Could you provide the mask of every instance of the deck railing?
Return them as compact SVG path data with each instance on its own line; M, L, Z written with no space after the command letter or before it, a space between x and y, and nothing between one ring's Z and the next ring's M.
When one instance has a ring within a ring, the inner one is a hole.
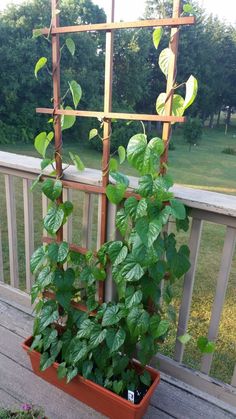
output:
M161 370L229 403L236 406L236 366L229 366L234 371L230 384L217 380L210 375L214 354L207 354L202 356L200 365L194 369L184 364L185 346L178 340L178 336L185 334L188 330L190 318L191 303L194 296L194 287L199 258L199 250L201 242L203 223L209 222L216 226L225 226L226 232L224 239L219 271L214 289L214 300L212 306L208 330L208 339L216 342L222 319L222 315L235 247L236 233L236 197L217 193L183 187L175 186L173 190L176 197L183 201L190 209L190 215L192 220L189 236L189 242L191 262L191 268L184 278L182 295L180 297L178 323L175 331L176 337L173 342L173 357L161 354L157 355ZM30 307L30 299L28 294L31 288L33 279L30 270L30 258L35 246L35 242L40 242L41 238L39 234L41 227L40 221L47 208L47 199L43 198L38 190L34 196L30 191L31 184L40 171L40 159L0 151L0 177L5 178L5 188L4 181L0 182L0 191L1 195L0 206L1 213L0 236L0 297L25 305ZM84 192L75 192L64 188L64 199L72 199L76 209L76 215L64 226L65 238L70 242L77 243L81 246L96 248L99 242L100 198L92 193ZM73 166L66 171L65 177L70 180L91 185L101 185L101 172L97 170L87 169L80 175ZM107 240L115 237L115 221L116 207L109 203L108 212ZM106 300L111 299L114 293L111 279L106 282ZM207 267L211 272L211 264L217 256L213 254L213 259L207 261ZM130 177L131 185L135 186L137 179ZM236 309L236 299L232 309L235 316ZM232 351L235 350L235 342L232 342ZM200 301L203 309L205 301ZM81 237L76 233L82 231ZM173 227L170 222L169 228Z

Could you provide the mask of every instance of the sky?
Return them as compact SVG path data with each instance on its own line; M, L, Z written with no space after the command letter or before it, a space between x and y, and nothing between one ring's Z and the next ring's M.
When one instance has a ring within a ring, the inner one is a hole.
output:
M199 3L205 8L208 13L212 13L219 16L220 18L232 23L236 23L236 0L199 0ZM115 20L119 21L120 20L132 21L142 16L144 9L145 0L116 0L116 7ZM12 3L19 4L25 0L0 0L0 10L3 10L8 4ZM112 0L94 0L94 4L95 3L102 7L107 11Z

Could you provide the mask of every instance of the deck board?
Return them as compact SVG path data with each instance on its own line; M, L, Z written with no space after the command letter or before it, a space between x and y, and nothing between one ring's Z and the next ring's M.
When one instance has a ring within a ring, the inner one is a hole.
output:
M18 308L12 306L0 299L0 407L17 407L24 403L31 403L37 406L43 407L49 419L99 419L105 417L82 403L49 384L38 377L32 372L29 360L21 348L21 343L23 339L29 335L32 329L33 317ZM147 413L144 419L152 419L156 418L161 419L196 419L206 417L210 419L231 419L236 418L236 416L207 401L200 398L175 384L165 380L164 378L155 393L152 399Z

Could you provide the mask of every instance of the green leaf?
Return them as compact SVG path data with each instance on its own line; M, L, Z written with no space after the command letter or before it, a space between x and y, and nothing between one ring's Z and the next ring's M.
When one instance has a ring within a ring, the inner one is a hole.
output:
M185 335L178 336L177 340L178 339L182 344L187 344L190 340L192 338L191 335L190 335L187 333L183 334Z
M71 152L69 152L69 155L73 163L76 167L77 170L79 171L83 171L84 169L85 168L83 163L78 154L75 154Z
M113 171L112 172L111 170L110 175L114 180L116 180L117 183L124 184L127 188L129 185L129 178L125 175L119 172Z
M107 197L111 203L118 205L123 199L125 194L126 188L127 187L123 184L118 184L114 185L108 185L106 188L106 193Z
M118 151L119 161L121 165L125 160L126 158L126 151L124 147L123 146L119 146L118 149Z
M85 338L87 339L91 337L92 332L94 328L94 323L89 319L85 319L80 326L76 336L79 338Z
M113 261L113 265L114 267L118 265L124 261L128 253L128 249L127 246L123 246L116 258L114 262Z
M78 362L82 360L82 359L86 357L88 351L88 347L86 342L84 340L83 342L79 342L79 346L78 343L76 347L77 350L75 354L74 353L73 362L74 365Z
M122 270L122 276L129 282L133 282L137 281L144 275L144 271L140 264L135 261L131 261L126 263Z
M48 368L53 364L55 360L54 357L49 357L48 353L47 352L43 352L45 353L41 354L40 359L40 371L44 371Z
M40 273L37 279L37 283L42 289L53 283L54 277L54 272L52 272L50 271L50 267L44 267Z
M114 382L113 380L112 388L115 393L119 395L121 392L123 388L123 381L121 380L119 381L115 380Z
M153 189L153 179L151 175L149 174L147 174L139 178L139 184L137 192L142 196L145 197L152 195Z
M130 312L128 315L127 320L127 324L131 335L134 336L138 336L146 333L149 327L149 323L150 317L148 313L144 310L137 307L134 307Z
M54 281L57 288L56 293L56 298L61 305L66 311L70 307L70 303L72 298L73 293L72 286L74 282L75 278L75 274L72 268L69 268L64 272L58 269L55 273L55 279Z
M44 227L50 234L54 235L62 225L64 217L64 210L56 205L54 206L53 206L49 209L47 214L44 219Z
M215 342L207 340L209 339L201 335L201 337L199 337L197 341L197 345L201 352L204 353L210 354L214 352L215 350Z
M44 246L40 246L33 254L31 257L30 262L30 268L32 273L35 273L43 264L45 260L46 255L45 252L45 248Z
M109 168L110 172L116 172L118 169L118 163L116 159L112 158L109 160Z
M80 85L74 80L72 80L69 84L70 90L72 95L73 101L75 108L77 108L78 104L79 103L82 96L82 90Z
M131 295L126 298L125 303L125 304L127 308L132 308L133 306L140 305L138 304L142 301L143 295L141 290L137 290L139 291L133 292L135 293Z
M162 225L160 219L156 219L150 223L147 217L141 217L143 218L139 218L136 224L136 229L137 233L144 244L149 248L154 242L162 231Z
M101 331L100 329L94 332L93 333L90 339L89 343L91 346L91 348L94 348L101 344L105 339L106 337L107 330L105 329Z
M40 333L49 325L53 323L58 319L59 315L58 310L53 310L55 309L51 306L47 306L41 311L40 315L40 319L38 331Z
M86 360L83 362L82 371L82 375L86 378L88 378L92 371L94 365L92 361Z
M75 377L78 375L78 369L76 366L75 368L71 367L72 368L68 368L67 377L67 384Z
M67 373L66 363L64 362L62 363L58 366L57 373L58 380L59 379L61 379L65 377Z
M118 256L123 246L123 242L121 241L113 241L108 247L107 252L112 263L114 263L114 262Z
M183 107L185 111L189 106L191 106L195 99L197 95L198 87L198 83L197 79L193 76L191 75L187 81L186 84L186 93L184 102Z
M194 9L192 5L190 4L185 4L184 3L183 8L184 13L188 13L189 14L193 13Z
M35 137L34 144L35 149L37 150L39 154L43 156L44 159L45 157L46 151L48 146L52 140L54 136L54 133L51 131L48 135L46 132L42 132L40 133Z
M169 328L169 324L170 325L168 320L161 320L160 323L159 323L156 331L154 337L157 338L161 337L166 334Z
M52 164L54 160L50 159L43 159L40 164L41 170L43 170L47 167Z
M56 341L57 343L58 331L55 329L45 329L44 333L43 331L44 337L44 351L45 351L52 345L50 344L55 344ZM45 333L46 332L48 333Z
M51 260L56 263L58 263L62 262L67 258L69 251L69 247L68 243L64 242L60 243L61 244L56 243L52 242L54 243L49 244L48 249L48 255Z
M61 123L62 131L63 131L72 127L76 121L76 117L73 115L63 115L61 118ZM65 110L73 110L72 107L66 105Z
M37 62L35 66L34 73L37 80L38 77L38 72L45 66L47 62L47 58L45 57L41 57Z
M67 217L73 212L73 205L71 201L65 201L62 205L61 207L63 208L64 212Z
M114 305L107 308L103 316L102 323L102 327L111 326L118 323L120 321L122 313L120 311L119 307L115 305Z
M145 198L142 198L138 203L136 211L136 221L139 218L143 217L147 215L147 202Z
M171 55L171 51L170 48L164 48L166 49L162 50L159 56L159 66L161 70L166 77L167 79L168 74L169 64Z
M123 208L117 212L116 217L116 226L120 232L122 236L126 236L125 235L127 231L129 222L128 219L128 218L125 213Z
M145 134L135 134L129 141L127 148L127 158L129 163L143 175L157 172L157 166L160 157L164 150L164 145L163 141L159 138L155 138L151 139L147 145L147 138Z
M95 129L91 129L89 133L89 140L90 140L97 136L98 134L98 130L94 128Z
M67 48L71 54L73 57L75 53L75 44L72 38L67 38L65 42Z
M127 198L124 203L125 213L131 217L131 218L135 219L136 215L136 212L138 204L138 200L134 197L130 196L132 197Z
M111 353L114 352L116 352L123 344L125 340L126 336L126 334L124 330L123 329L119 329L115 335L114 338L113 343L111 349Z
M177 95L173 95L172 111L172 115L177 116L182 116L184 112L184 100L181 96L176 94ZM166 93L161 93L158 97L156 103L156 110L159 115L165 115L165 105L167 96Z
M171 207L172 211L172 214L176 219L183 220L186 218L186 210L184 204L178 200L174 199L171 199L170 202Z
M40 182L41 178L42 175L40 175L42 174L38 175L36 179L34 180L30 188L31 192L33 191L38 184Z
M153 33L153 43L155 48L157 49L158 47L163 34L163 28L161 27L159 27L155 29Z
M149 372L147 371L146 371L141 375L140 376L140 381L145 385L148 387L150 387L151 383L151 376Z
M51 179L47 179L43 182L42 186L42 190L45 195L50 199L53 201L54 201L60 197L62 192L62 182L58 179L55 180Z
M35 39L33 38L38 38L38 37L43 35L41 31L43 30L39 28L33 30L33 34L32 38Z

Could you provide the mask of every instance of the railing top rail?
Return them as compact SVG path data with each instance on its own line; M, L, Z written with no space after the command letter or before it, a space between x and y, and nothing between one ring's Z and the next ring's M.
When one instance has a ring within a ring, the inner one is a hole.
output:
M236 217L236 198L235 196L218 193L205 190L195 189L179 185L175 185L172 190L174 191L175 197L181 199L187 206L232 217ZM0 151L0 170L5 173L9 170L14 171L19 173L23 172L32 175L36 175L40 173L40 165L41 159L38 158ZM83 173L78 173L74 166L70 166L65 173L65 179L91 185L101 185L102 174L100 170L86 168ZM137 179L131 175L130 180L131 189L137 187ZM50 169L47 170L44 172L50 174Z

